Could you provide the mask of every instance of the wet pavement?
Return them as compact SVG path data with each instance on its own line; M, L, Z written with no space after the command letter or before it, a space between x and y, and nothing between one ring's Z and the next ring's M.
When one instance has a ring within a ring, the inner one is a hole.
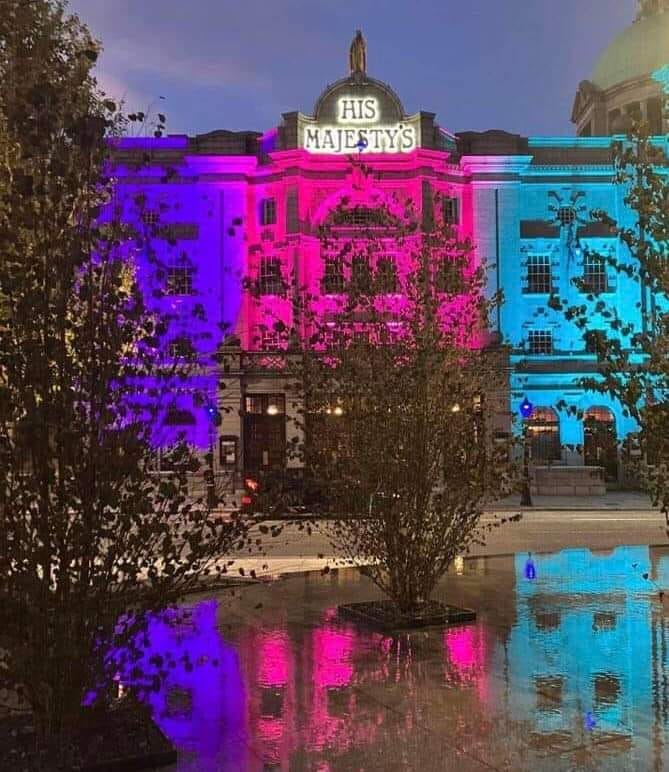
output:
M196 602L190 624L155 624L151 632L152 652L190 653L194 667L177 664L164 687L150 698L156 719L181 752L174 772L307 770L317 772L372 770L669 770L669 646L668 599L660 598L659 589L669 587L669 549L634 546L599 552L575 548L551 554L475 558L457 562L434 596L479 611L475 624L390 636L368 631L337 619L337 604L382 597L376 588L355 569L295 575L273 583L244 587L232 597L224 593Z

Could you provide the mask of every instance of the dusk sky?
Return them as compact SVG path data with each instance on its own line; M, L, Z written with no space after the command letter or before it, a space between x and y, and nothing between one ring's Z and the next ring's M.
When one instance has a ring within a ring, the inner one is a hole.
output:
M436 112L439 124L452 131L499 128L528 135L567 135L575 133L569 119L577 84L589 76L601 50L635 17L635 0L469 0L457 3L452 0L260 0L71 0L71 6L106 47L99 68L100 83L115 97L125 96L129 109L146 109L150 104L167 114L169 133L201 133L220 128L265 130L280 123L281 113L296 110L311 113L315 100L326 85L348 74L348 47L357 27L362 29L368 44L368 74L389 83L401 98L408 114L421 109Z

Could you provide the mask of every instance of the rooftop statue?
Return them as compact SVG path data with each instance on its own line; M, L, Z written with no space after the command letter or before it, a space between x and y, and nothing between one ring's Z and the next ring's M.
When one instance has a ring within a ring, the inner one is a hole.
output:
M361 30L358 29L350 47L349 56L349 62L351 75L358 73L362 74L366 73L367 59L367 45L365 39L362 34Z

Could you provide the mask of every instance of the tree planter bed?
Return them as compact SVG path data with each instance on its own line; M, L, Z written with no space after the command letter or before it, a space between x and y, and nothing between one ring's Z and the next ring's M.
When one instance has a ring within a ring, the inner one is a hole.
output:
M148 710L129 699L124 699L119 705L73 735L37 749L35 742L32 718L28 715L0 718L0 767L15 772L53 772L57 770L85 772L128 772L164 766L177 761L177 751L152 719Z
M391 601L373 601L342 605L338 607L338 612L341 617L387 632L392 632L434 626L440 626L458 624L475 621L476 613L472 610L443 604L437 601L428 601L419 613L410 616L402 615L395 604Z

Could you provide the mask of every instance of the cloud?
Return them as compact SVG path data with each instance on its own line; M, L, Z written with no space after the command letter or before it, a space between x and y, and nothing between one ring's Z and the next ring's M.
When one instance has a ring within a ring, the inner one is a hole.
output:
M141 110L145 110L152 100L152 98L138 90L130 86L123 80L105 68L98 66L95 72L96 79L100 88L108 96L116 101L124 103L126 112Z
M162 78L205 86L239 86L253 88L269 88L271 79L256 72L244 62L224 55L205 51L200 55L189 53L185 46L179 50L163 41L159 44L136 41L129 38L124 38L109 42L105 47L101 58L106 68L123 73L158 75Z

